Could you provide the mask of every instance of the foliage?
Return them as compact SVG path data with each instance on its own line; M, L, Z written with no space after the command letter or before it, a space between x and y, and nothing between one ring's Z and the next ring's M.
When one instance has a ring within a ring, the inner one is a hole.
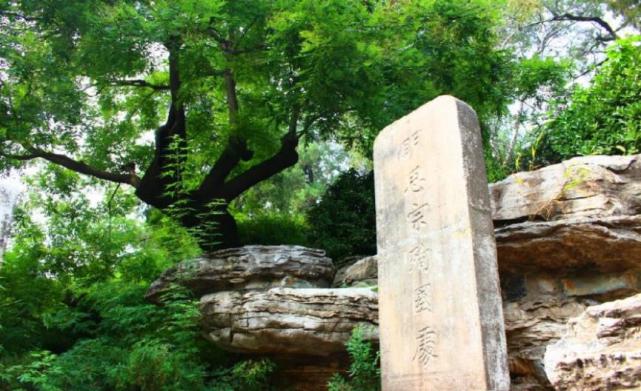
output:
M103 195L102 200L92 201L86 197L87 191L76 191L82 184L77 177L67 179L67 192L47 193L33 191L17 213L16 235L0 266L0 279L3 291L0 300L0 390L82 391L87 390L219 390L218 385L224 383L214 375L226 370L227 390L264 389L274 365L267 362L256 364L240 362L234 366L235 357L218 351L201 337L196 303L188 292L176 287L165 295L161 307L144 302L144 292L160 272L176 262L198 254L195 244L184 231L181 235L166 217L151 213L145 222L136 212L136 202L131 202L131 196L117 190ZM32 189L38 189L40 179L50 178L46 171L32 182ZM40 215L37 220L29 216Z
M214 374L216 384L213 391L261 391L269 389L268 384L270 376L276 368L275 364L271 361L266 359L256 361L252 360L243 361L236 364L233 367L220 370Z
M199 242L208 250L216 240L222 246L238 245L235 224L226 207L246 192L297 163L299 144L331 139L359 149L369 156L375 135L389 123L440 94L453 94L473 105L483 120L506 111L511 88L508 79L511 52L497 48L502 2L458 0L362 1L344 0L233 0L128 2L99 0L38 2L23 0L0 2L0 170L26 166L38 159L98 179L132 187L138 200L164 211L179 207L178 223L187 228L197 227L208 235ZM170 143L176 142L185 153L177 167L168 156ZM323 189L299 193L297 204L310 204ZM190 186L178 192L174 184L187 178ZM283 209L278 197L273 196L265 202ZM253 205L257 191L243 201ZM207 228L213 210L215 225ZM222 199L224 203L212 205L210 201Z
M304 217L300 215L296 216L291 216L275 214L262 214L251 219L239 219L239 232L241 243L248 244L273 245L282 245L284 244L309 246L309 225L304 221Z
M198 358L198 348L197 309L184 293L176 291L160 307L145 303L142 299L146 286L125 284L116 280L95 285L84 291L74 307L68 306L52 313L46 325L50 329L58 332L74 334L80 331L85 334L68 349L56 354L49 351L35 351L27 354L27 360L9 365L3 370L1 387L8 389L29 388L48 390L127 390L134 389L147 390L204 389L204 366Z
M354 151L348 151L340 144L330 141L317 141L299 148L299 160L296 165L258 184L243 194L235 201L233 210L235 215L241 220L251 219L262 214L284 216L298 216L304 213L318 202L322 195L339 174L351 167L366 167L370 162Z
M310 228L310 242L316 247L325 249L330 257L336 260L349 255L371 255L376 253L376 231L373 172L360 173L355 170L349 170L338 177L336 181L330 186L318 205L310 209L307 216Z
M534 55L528 58L524 58L513 64L511 79L514 88L513 95L514 101L510 114L496 119L490 125L487 146L485 150L488 179L491 183L497 181L512 173L523 169L524 144L532 128L541 125L545 122L550 102L567 96L567 87L568 79L573 68L572 61Z
M541 129L542 134L536 158L538 164L552 163L578 155L607 154L627 154L640 153L641 147L641 71L638 65L641 61L641 41L639 37L633 37L625 40L620 40L608 49L607 61L599 71L590 86L584 87L577 87L569 99L557 102L554 107L557 115Z
M381 389L380 376L380 353L374 350L372 344L364 339L364 330L358 327L353 330L352 335L346 345L350 358L351 364L349 369L347 378L337 374L333 376L328 384L328 391L375 391Z
M610 9L619 14L622 15L626 23L632 25L638 29L641 29L641 1L637 0L608 0L607 3Z

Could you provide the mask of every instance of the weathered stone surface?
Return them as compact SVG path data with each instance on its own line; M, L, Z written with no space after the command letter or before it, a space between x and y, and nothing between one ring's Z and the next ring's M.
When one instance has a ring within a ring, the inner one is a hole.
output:
M593 156L576 158L534 171L518 173L490 186L499 264L501 270L524 272L552 270L562 273L568 273L583 269L595 272L617 272L632 269L641 270L641 204L641 155L629 156Z
M543 301L527 300L505 304L504 308L505 324L509 357L509 367L513 382L512 390L542 390L551 388L544 371L543 358L546 346L560 338L566 328L566 322L572 317L581 313L587 306L574 299L549 298Z
M335 287L363 286L373 286L377 285L378 273L378 261L376 256L369 256L361 259L352 264L349 265L342 268L337 271L332 285Z
M177 283L190 289L198 296L219 291L243 289L267 289L278 286L293 287L329 287L335 272L331 259L327 258L324 251L300 246L261 246L257 245L221 250L194 260L183 262L163 273L160 278L153 283L147 293L147 298L153 301L172 283Z
M595 273L624 271L631 269L641 270L641 216L614 216L610 217L587 217L541 222L525 222L497 228L495 232L500 270L524 272L536 270L541 271L557 271L561 273L585 269Z
M373 326L378 325L378 308L376 292L368 288L312 289L273 288L267 291L227 291L207 295L201 298L200 308L204 318L203 325L207 338L218 345L228 350L247 353L294 354L322 356L345 351L344 344L349 338L354 327L362 326L366 329L370 339L376 339L376 330Z
M530 219L555 220L585 217L600 217L634 215L641 212L641 154L631 156L597 156L579 157L534 171L516 173L503 180L490 186L494 221L510 221L522 219Z
M569 322L567 332L560 341L548 346L545 356L545 370L551 382L557 390L572 390L581 391L641 389L641 295L636 295L628 298L589 307L578 317L574 318Z
M374 152L378 239L382 384L385 391L434 389L445 390L509 390L506 347L488 188L482 151L483 147L476 115L470 107L452 97L443 95L385 128L376 138Z

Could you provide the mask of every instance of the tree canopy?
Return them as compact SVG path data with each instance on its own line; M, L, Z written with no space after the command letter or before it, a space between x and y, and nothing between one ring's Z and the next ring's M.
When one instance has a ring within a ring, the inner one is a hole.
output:
M453 94L471 103L482 117L506 111L509 54L497 48L496 28L500 15L492 1L467 1L419 0L398 2L333 0L321 2L304 0L110 1L26 1L4 2L0 5L1 43L0 127L2 168L19 167L37 158L97 179L132 187L140 201L162 210L180 210L177 216L184 227L206 229L202 223L211 221L218 238L203 241L204 248L238 245L235 223L227 208L229 203L260 182L294 165L298 160L297 148L301 141L332 138L368 152L378 131L391 121L439 94Z

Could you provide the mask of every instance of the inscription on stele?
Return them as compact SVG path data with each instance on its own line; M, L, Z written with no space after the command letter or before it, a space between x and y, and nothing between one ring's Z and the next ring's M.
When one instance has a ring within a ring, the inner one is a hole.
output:
M383 391L437 390L466 391L484 390L509 391L505 338L496 264L496 253L478 122L472 109L457 99L447 96L437 98L385 128L377 138L374 151L379 269L379 313Z

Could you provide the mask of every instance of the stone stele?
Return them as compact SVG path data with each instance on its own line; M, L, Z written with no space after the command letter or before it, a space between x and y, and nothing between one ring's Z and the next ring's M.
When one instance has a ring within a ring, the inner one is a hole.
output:
M491 211L480 130L475 112L467 104L450 96L440 96L385 128L375 140L374 154L379 268L379 316L381 347L382 383L384 391L441 390L471 391L484 390L504 391L509 389L509 376Z

